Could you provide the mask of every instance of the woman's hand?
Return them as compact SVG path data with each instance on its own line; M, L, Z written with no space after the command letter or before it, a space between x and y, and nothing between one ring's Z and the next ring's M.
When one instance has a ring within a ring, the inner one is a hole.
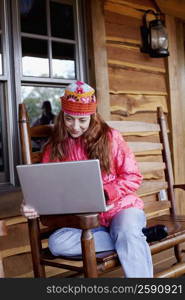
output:
M39 217L39 215L37 211L32 207L28 205L22 204L21 206L21 210L20 208L22 215L24 215L26 218L31 219Z

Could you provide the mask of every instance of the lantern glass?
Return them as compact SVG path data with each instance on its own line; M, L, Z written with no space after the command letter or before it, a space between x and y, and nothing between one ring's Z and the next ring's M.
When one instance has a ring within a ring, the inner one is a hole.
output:
M151 48L155 50L156 49L168 49L168 37L166 29L162 24L159 24L156 26L151 27L151 44Z

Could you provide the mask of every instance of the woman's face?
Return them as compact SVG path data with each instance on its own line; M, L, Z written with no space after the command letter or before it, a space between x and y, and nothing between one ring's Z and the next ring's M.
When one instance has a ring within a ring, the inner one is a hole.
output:
M91 117L89 116L76 116L65 113L64 114L64 123L69 133L73 138L77 138L79 137L86 132L89 127Z

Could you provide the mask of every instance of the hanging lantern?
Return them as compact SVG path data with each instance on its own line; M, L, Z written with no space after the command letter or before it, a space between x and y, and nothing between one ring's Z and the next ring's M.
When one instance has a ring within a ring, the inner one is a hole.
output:
M152 57L158 58L159 57L164 57L169 56L168 45L168 37L166 29L163 22L160 18L160 13L156 13L152 10L147 10L144 15L143 18L143 26L141 26L141 30L142 42L141 52L147 53ZM147 19L146 21L147 15L148 13L152 13L155 17L155 19L151 21L147 25Z

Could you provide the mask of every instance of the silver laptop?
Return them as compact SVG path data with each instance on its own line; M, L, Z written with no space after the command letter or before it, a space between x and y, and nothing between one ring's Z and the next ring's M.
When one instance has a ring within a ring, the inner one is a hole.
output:
M111 208L106 206L100 168L98 159L92 160L76 161L56 163L47 163L27 165L18 165L17 168L18 173L25 203L35 208L40 215L49 214L64 214L79 213L100 212L108 210Z

